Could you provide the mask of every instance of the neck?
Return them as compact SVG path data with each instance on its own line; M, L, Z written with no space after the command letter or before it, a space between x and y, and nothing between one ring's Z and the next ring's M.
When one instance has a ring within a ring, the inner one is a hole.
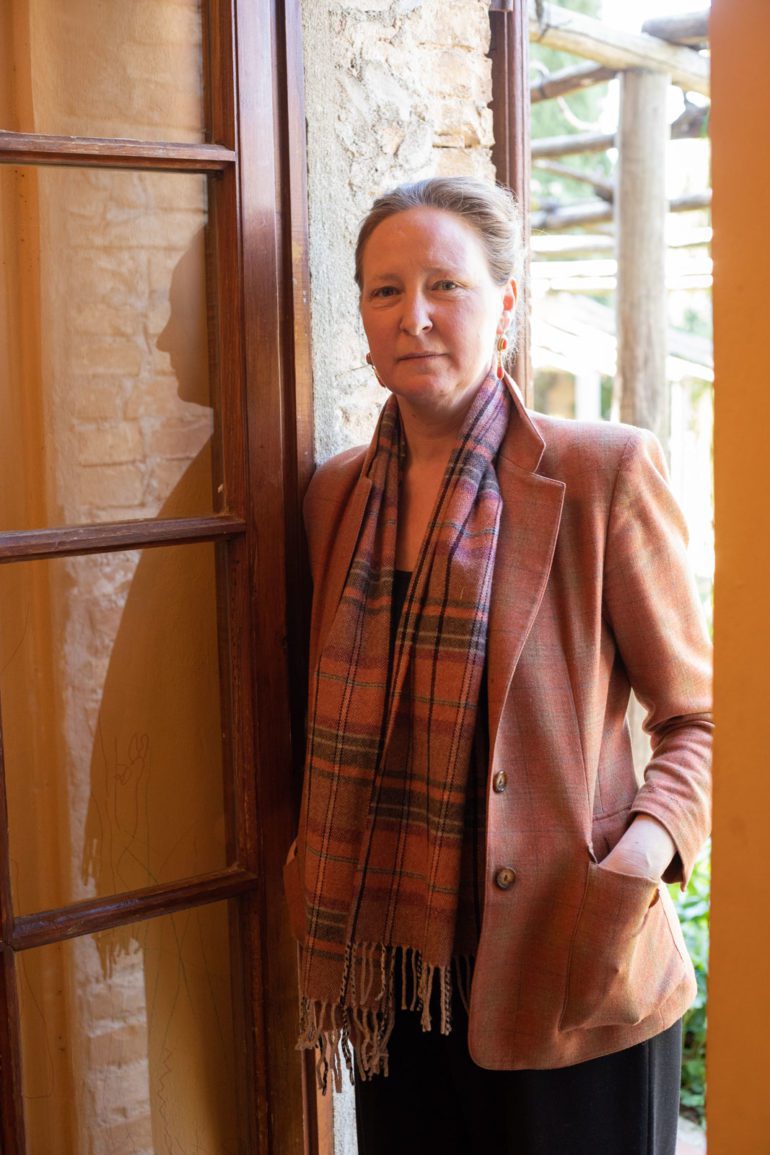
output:
M478 386L464 394L455 405L439 408L434 404L423 408L412 401L398 398L399 411L406 444L406 464L421 467L443 467L448 460L481 381Z
M467 405L461 413L448 415L431 413L425 414L399 401L400 416L406 444L407 463L419 465L443 465L448 460L467 412Z

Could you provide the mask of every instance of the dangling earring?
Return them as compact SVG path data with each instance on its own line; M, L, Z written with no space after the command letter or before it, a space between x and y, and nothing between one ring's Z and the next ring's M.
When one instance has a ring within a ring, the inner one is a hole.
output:
M375 366L370 352L367 352L365 359L367 364L371 367L377 381L381 387L386 388L385 383L380 376Z
M496 374L498 379L502 379L504 375L504 366L503 361L504 357L504 353L508 346L507 338L503 335L498 337L496 346L497 354L497 363Z

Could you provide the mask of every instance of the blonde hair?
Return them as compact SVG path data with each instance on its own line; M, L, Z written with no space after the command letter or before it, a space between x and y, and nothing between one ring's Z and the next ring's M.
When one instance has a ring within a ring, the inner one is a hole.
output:
M355 251L355 280L360 292L363 283L362 270L364 249L374 230L386 219L398 213L420 207L434 208L455 213L475 229L483 245L491 277L496 284L503 285L511 278L520 280L524 262L524 253L519 210L512 194L508 189L468 177L433 178L398 186L377 198L361 224Z

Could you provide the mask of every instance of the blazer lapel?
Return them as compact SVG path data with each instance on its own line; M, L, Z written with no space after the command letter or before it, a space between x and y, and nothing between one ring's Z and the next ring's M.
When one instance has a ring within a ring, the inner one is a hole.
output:
M514 407L506 436L497 460L497 474L503 501L491 597L488 642L488 684L490 752L494 747L498 728L512 676L542 600L551 568L560 522L565 490L564 483L535 473L544 449L544 443L517 394L512 388Z

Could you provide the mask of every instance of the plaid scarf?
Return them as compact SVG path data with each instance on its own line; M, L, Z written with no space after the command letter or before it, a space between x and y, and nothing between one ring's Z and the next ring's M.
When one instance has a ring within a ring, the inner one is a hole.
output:
M369 474L372 487L346 584L312 681L301 839L308 932L300 953L300 1049L319 1047L318 1079L325 1090L330 1067L339 1088L341 1052L352 1075L351 1044L362 1079L387 1070L387 1044L395 1014L394 969L401 967L401 1005L407 1005L407 969L411 975L411 1008L421 1014L424 1030L431 1027L431 996L437 979L442 1033L450 1031L453 959L456 981L466 975L476 944L468 878L467 789L474 748L487 725L476 725L486 650L489 605L501 506L494 461L507 426L510 404L505 385L489 375L478 390L450 458L410 583L391 655L390 627L403 437L396 398L387 399L375 434Z

